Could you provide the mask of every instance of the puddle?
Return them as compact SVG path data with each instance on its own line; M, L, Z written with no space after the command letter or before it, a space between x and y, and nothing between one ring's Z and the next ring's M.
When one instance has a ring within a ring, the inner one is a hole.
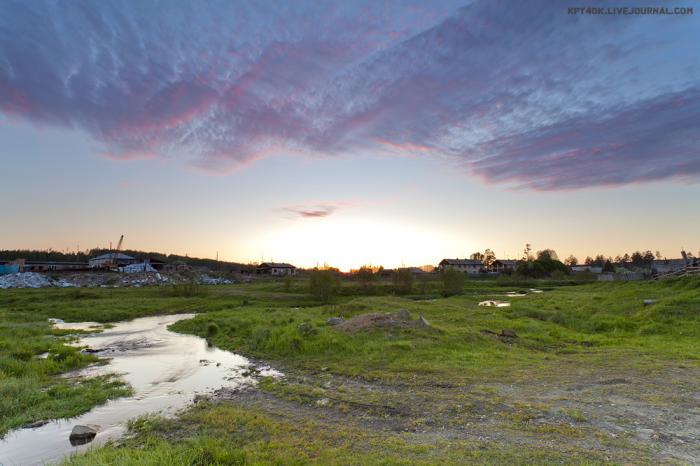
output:
M478 302L478 306L497 307L509 307L512 305L508 302L504 302L495 300L489 300L485 301Z
M10 432L0 442L0 462L3 466L42 464L59 461L66 456L119 437L125 432L128 420L146 413L173 414L191 403L196 395L208 394L222 387L234 388L255 383L249 372L250 361L242 356L208 346L205 340L195 336L178 334L167 330L167 326L179 320L192 318L194 313L140 318L119 323L98 333L83 336L75 344L82 346L87 345L101 357L109 358L110 364L84 369L80 374L89 376L116 372L135 389L133 396L112 400L76 418L56 420L37 428L21 429ZM74 446L68 441L73 425L98 425L101 429L90 444ZM57 323L62 328L91 328L95 322L63 324ZM264 368L257 375L282 375L272 369Z

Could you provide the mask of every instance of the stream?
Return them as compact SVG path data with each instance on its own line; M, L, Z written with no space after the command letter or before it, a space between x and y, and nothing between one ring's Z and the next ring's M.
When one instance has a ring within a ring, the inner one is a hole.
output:
M74 344L98 350L97 356L110 359L108 365L86 368L79 374L90 376L115 372L134 389L132 396L111 400L75 418L54 420L40 427L19 429L9 432L0 442L0 464L5 466L43 464L57 462L69 455L120 437L126 431L128 420L144 414L158 413L172 415L193 402L194 396L209 394L222 387L234 388L254 384L255 380L249 375L250 361L243 356L208 346L205 340L196 336L179 334L168 330L168 326L180 320L192 318L194 313L147 317L117 323L101 332L83 336ZM99 432L92 442L84 445L73 446L68 438L74 425L100 425ZM56 323L58 328L86 329L100 324L86 323ZM259 375L280 375L272 369L262 368Z

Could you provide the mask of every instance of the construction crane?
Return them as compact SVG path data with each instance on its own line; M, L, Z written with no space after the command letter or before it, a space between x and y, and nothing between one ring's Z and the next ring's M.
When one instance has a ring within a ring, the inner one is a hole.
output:
M111 270L117 270L118 268L118 255L122 245L124 237L124 235L122 234L117 244L116 248L112 253L110 261L106 264L106 268L108 268Z

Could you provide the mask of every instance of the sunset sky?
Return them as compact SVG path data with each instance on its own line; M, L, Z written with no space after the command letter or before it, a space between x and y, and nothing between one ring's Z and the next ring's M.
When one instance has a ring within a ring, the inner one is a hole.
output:
M647 248L675 258L683 247L696 253L700 247L700 9L688 16L604 16L567 14L568 1L352 1L332 2L21 1L3 0L0 9L0 249L21 248L83 250L115 242L124 233L124 247L238 261L276 260L304 266L326 263L346 269L368 263L387 266L435 264L444 257L462 257L491 247L499 257L520 257L526 241L536 249L553 248L562 256L611 255ZM639 2L614 1L613 6L638 6ZM657 4L696 7L695 2Z

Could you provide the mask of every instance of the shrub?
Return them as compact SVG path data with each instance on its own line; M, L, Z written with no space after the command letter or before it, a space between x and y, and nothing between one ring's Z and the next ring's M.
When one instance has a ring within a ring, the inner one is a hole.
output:
M363 292L369 295L373 290L374 283L377 281L377 276L370 267L366 266L362 266L355 274L358 281Z
M212 337L218 333L219 329L218 325L214 322L210 322L207 327L207 337Z
M330 270L314 270L310 276L310 291L312 295L323 303L328 303L332 301L338 293L340 282L336 273Z
M462 272L455 270L451 268L448 268L442 272L441 276L443 287L442 292L443 296L451 296L459 294L463 291L464 284L465 280L465 276Z
M393 273L392 278L394 289L397 294L408 294L412 291L415 279L413 273L408 269L399 269Z

